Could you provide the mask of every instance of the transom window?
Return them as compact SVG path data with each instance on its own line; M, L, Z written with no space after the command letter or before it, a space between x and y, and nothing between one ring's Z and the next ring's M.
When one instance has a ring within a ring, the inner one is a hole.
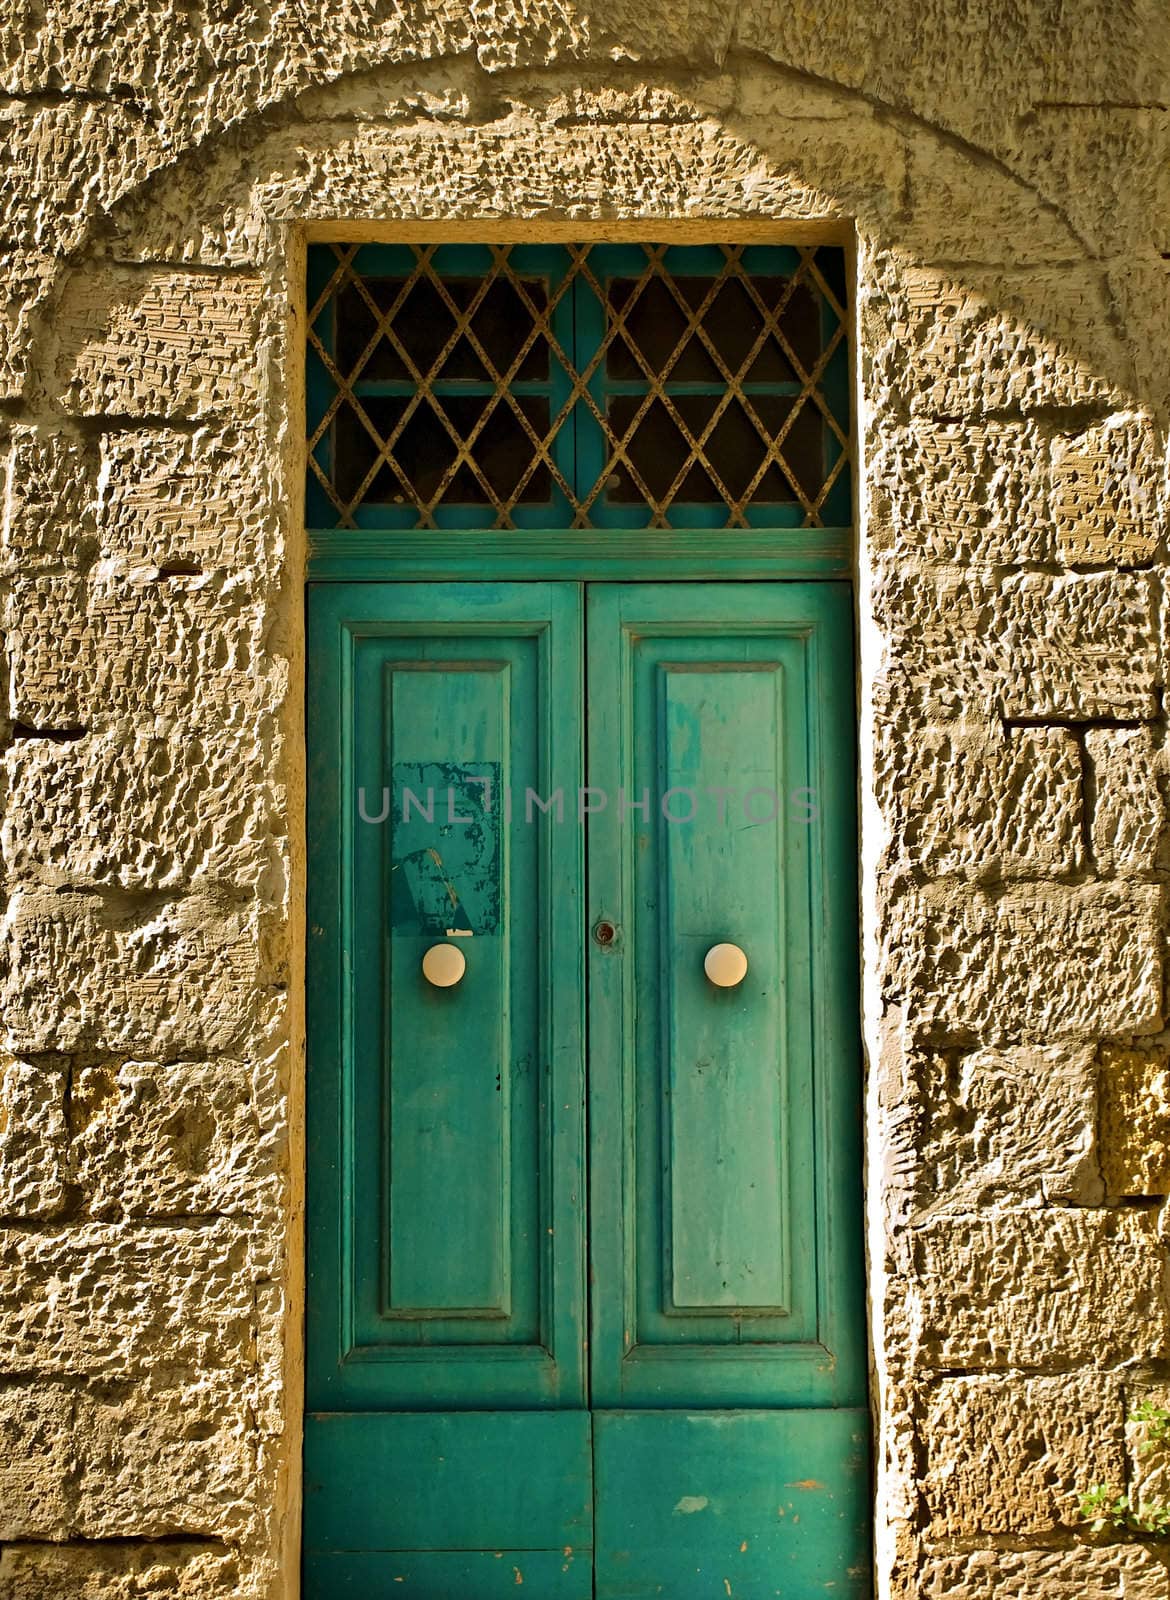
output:
M839 248L756 245L443 245L314 245L309 259L308 440L307 520L310 528L532 528L843 527L850 522L848 371L843 253Z

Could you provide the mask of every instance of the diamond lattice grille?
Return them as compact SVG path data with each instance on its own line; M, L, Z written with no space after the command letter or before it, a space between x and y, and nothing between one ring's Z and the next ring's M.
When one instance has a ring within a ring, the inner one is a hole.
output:
M308 382L308 518L313 527L697 527L842 526L849 522L849 414L843 255L837 248L750 246L328 245L310 251Z

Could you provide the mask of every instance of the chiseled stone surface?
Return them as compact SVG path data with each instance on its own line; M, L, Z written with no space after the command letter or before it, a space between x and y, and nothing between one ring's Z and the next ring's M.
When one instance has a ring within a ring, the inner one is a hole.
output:
M68 1059L40 1057L34 1064L14 1058L0 1059L0 1219L52 1218L65 1210L68 1202L65 1174L65 1155L68 1139L65 1104L68 1075Z
M0 1001L9 1048L17 1052L88 1049L174 1052L217 1050L229 1052L256 1027L262 1012L262 955L256 913L251 907L208 896L179 898L102 896L45 891L14 895L0 926ZM27 970L41 961L55 974L54 984L29 985Z
M0 1234L0 1366L8 1373L42 1372L119 1379L173 1364L199 1370L246 1365L252 1340L253 1284L267 1269L247 1226L231 1221L180 1226L95 1223L27 1233L14 1228Z
M234 588L183 576L157 585L101 575L92 581L71 575L14 580L4 608L11 671L9 713L15 721L34 729L60 730L87 726L96 718L122 714L153 727L184 712L194 722L232 728L274 699L273 666L264 653L265 610Z
M257 1100L268 1091L267 1075L219 1056L215 1061L129 1062L79 1066L73 1073L68 1104L68 1155L65 1176L87 1212L95 1216L153 1218L239 1215L243 1219L270 1212L278 1200L279 1166L272 1132L263 1125Z
M1085 1542L1059 1549L992 1549L935 1557L925 1562L920 1600L1018 1600L1120 1600L1166 1600L1170 1595L1170 1574L1164 1561L1151 1549L1122 1545L1100 1547Z
M652 241L672 221L734 239L743 224L836 226L855 240L862 801L866 978L868 1249L877 1403L876 1600L1170 1600L1163 1557L1129 1541L1087 1542L1074 1510L1088 1479L1122 1473L1123 1418L1168 1357L1167 1195L1165 706L1170 654L1166 436L1170 419L1170 23L1159 0L971 5L968 0L693 0L654 6L627 0L354 0L316 8L288 0L12 0L0 16L0 620L0 1223L0 1592L14 1600L293 1599L297 1566L300 1076L302 550L298 511L301 224L493 219L531 232L569 220L585 239L616 218ZM1129 1471L1161 1484L1131 1432Z
M1025 1045L1012 1048L926 1053L921 1070L921 1205L930 1211L971 1212L1001 1204L1072 1202L1091 1205L1103 1195L1097 1152L1097 1074L1092 1045Z
M80 416L121 415L132 417L203 417L219 413L244 418L258 402L261 379L261 352L258 340L261 286L255 279L123 270L76 274L58 313L59 373L66 409Z
M77 738L21 737L3 755L8 804L0 828L0 844L11 869L24 881L54 887L108 887L151 892L188 886L217 886L279 893L280 868L273 838L278 822L271 777L280 742L270 716L236 729L219 727L209 717L198 727L181 720L156 730L120 717Z
M890 786L891 858L932 878L954 875L991 882L1009 878L1059 877L1078 873L1083 866L1082 756L1076 740L1067 728L1053 727L1004 729L1001 725L944 724L923 726L907 746L903 728L886 726L876 752L880 777L898 777Z
M129 1546L16 1544L0 1550L0 1591L10 1600L157 1600L201 1600L207 1596L228 1598L239 1593L239 1561L225 1550L206 1548L198 1544L146 1544Z
M923 1360L933 1368L1062 1368L1165 1359L1170 1350L1170 1312L1166 1300L1166 1252L1154 1217L1147 1210L1054 1209L1002 1210L989 1214L938 1217L914 1229L913 1280Z
M1099 1113L1102 1175L1108 1192L1118 1195L1160 1196L1170 1194L1170 1064L1164 1051L1139 1050L1106 1043L1100 1050Z
M1162 891L1154 886L1115 887L1032 883L975 890L945 881L930 885L891 908L889 935L901 960L891 964L891 994L912 998L917 1032L936 1043L1005 1043L1040 1037L1086 1038L1097 1034L1156 1033L1162 1022L1164 968Z
M922 1423L926 1463L924 1494L932 1538L1035 1534L1061 1526L1074 1527L1079 1523L1079 1496L1088 1485L1122 1483L1125 1477L1121 1387L1112 1380L1061 1377L1032 1379L965 1377L942 1380L925 1400Z
M192 1372L186 1382L164 1374L137 1382L100 1380L89 1383L42 1377L8 1383L0 1393L0 1541L168 1538L176 1534L239 1537L255 1526L255 1498L272 1490L258 1469L263 1436L248 1412L253 1397L247 1382L217 1366L210 1372Z
M1166 843L1165 757L1161 742L1151 727L1105 728L1087 730L1085 740L1091 799L1091 846L1096 869L1103 875L1134 876L1152 874L1164 867Z

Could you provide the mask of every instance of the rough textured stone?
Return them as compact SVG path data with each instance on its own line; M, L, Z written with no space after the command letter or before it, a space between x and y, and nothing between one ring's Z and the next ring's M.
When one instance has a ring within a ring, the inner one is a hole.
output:
M1064 564L1136 565L1151 561L1162 539L1165 514L1164 442L1148 418L1119 415L1079 434L1055 439L1052 448L1052 503L1055 526L1055 556Z
M259 939L254 910L207 897L107 899L99 896L22 893L11 900L0 933L0 999L10 1048L17 1052L90 1048L170 1053L232 1049L254 1026L261 1008ZM54 984L30 985L27 976L31 969L54 973Z
M54 887L107 887L153 891L188 886L256 889L275 900L283 881L274 846L277 809L271 777L279 741L269 721L235 730L178 723L158 733L121 720L78 739L18 738L3 755L8 805L0 827L0 844L10 868L24 880Z
M203 1369L244 1367L252 1351L253 1282L266 1273L245 1226L221 1220L208 1226L181 1227L92 1224L31 1232L10 1229L0 1234L0 1368L9 1374L37 1372L123 1379L162 1365Z
M69 1099L67 1177L92 1215L152 1217L264 1213L277 1200L277 1153L272 1133L262 1126L257 1108L255 1075L244 1065L220 1059L213 1062L129 1063L84 1066L74 1071Z
M1083 864L1080 752L1070 732L1057 728L1002 729L959 726L925 727L907 740L902 727L885 727L877 753L879 775L885 780L897 773L897 782L882 783L891 798L891 856L932 877L958 875L988 879L1052 876L1077 872Z
M1107 1190L1116 1195L1170 1195L1170 1065L1164 1053L1103 1045L1100 1054L1100 1136L1102 1173Z
M1166 822L1164 754L1152 728L1088 730L1085 739L1088 766L1092 853L1097 870L1102 874L1134 875L1151 873L1164 866Z
M67 1201L65 1174L67 1131L64 1106L69 1064L64 1060L41 1060L34 1064L14 1059L0 1060L0 1218L52 1217L64 1209Z
M97 521L102 556L126 570L147 569L151 574L191 566L199 572L233 572L267 568L277 487L255 469L263 441L249 429L200 429L194 434L154 430L105 434L102 441L102 479Z
M50 1380L8 1384L0 1393L0 1540L11 1541L167 1537L175 1535L241 1535L251 1514L250 1498L268 1488L257 1470L257 1439L249 1418L249 1389L244 1379L232 1381L220 1368L210 1375L191 1374L185 1383L161 1376L138 1384L99 1382L79 1385Z
M1163 999L1162 900L1158 889L1135 885L1128 890L1105 887L1017 886L996 894L941 884L907 896L890 920L890 937L901 960L891 969L891 994L912 993L917 1028L936 1043L1007 1042L1032 1037L1077 1037L1156 1032L1161 1023Z
M245 419L258 401L261 366L257 336L262 285L250 277L210 277L181 273L141 273L123 269L102 274L80 274L71 279L59 316L60 369L67 409L82 416L109 414L133 417L203 417L218 412Z
M925 1057L921 1071L925 1123L922 1136L922 1203L934 1210L972 1211L1000 1203L1074 1201L1089 1204L1102 1198L1096 1155L1096 1079L1092 1046L1032 1046Z
M701 215L732 220L758 208L781 214L847 215L841 203L790 164L769 161L756 144L706 120L693 123L558 127L521 110L491 126L455 127L446 122L398 125L330 123L314 135L307 150L303 130L282 128L267 141L254 170L227 153L214 209L192 208L189 177L178 196L162 195L162 214L127 210L120 249L153 260L167 250L170 259L242 266L257 262L277 244L276 224L290 220L379 214L409 219L531 217L584 219L604 207L652 223L663 218ZM831 151L824 158L823 179L833 181ZM798 132L805 145L816 144L806 123ZM168 214L172 205L181 211L180 232Z
M1033 268L1022 274L967 268L962 278L890 255L863 301L863 330L872 353L869 380L875 391L887 389L910 411L925 416L978 416L1000 411L1029 413L1052 407L1122 406L1133 374L1131 356L1110 328L1104 275L1090 266Z
M994 1215L938 1218L915 1230L914 1267L924 1359L937 1368L1032 1368L1163 1359L1170 1352L1165 1249L1158 1239L1156 1221L1147 1211L1072 1210L1004 1211Z
M894 665L888 677L904 697L938 719L989 713L1012 719L1151 719L1157 715L1160 669L1156 592L1147 573L1112 573L1051 576L1027 573L1002 579L960 570L913 572L890 566L878 596L879 614L888 625Z
M1170 1580L1165 1563L1152 1550L1124 1545L1101 1548L1079 1543L1070 1548L1026 1550L997 1549L937 1557L925 1563L920 1600L1028 1600L1146 1600L1169 1600Z
M1052 544L1051 515L1045 491L1046 442L1034 422L984 422L978 419L942 422L920 417L904 428L876 428L870 482L873 533L879 542L905 555L957 563L1001 563L1016 566L1048 559Z
M1020 1380L964 1377L941 1381L929 1396L923 1428L926 1453L924 1492L932 1537L1038 1533L1060 1526L1078 1526L1080 1497L1091 1485L1123 1482L1124 1464L1121 1392L1117 1382L1095 1377Z
M91 442L73 433L20 426L13 431L8 454L0 544L5 568L27 572L39 568L83 567L93 559L97 548L93 504L96 492L97 460Z
M1157 1515L1170 1503L1170 1451L1165 1440L1159 1438L1156 1424L1142 1415L1143 1407L1152 1407L1156 1413L1170 1411L1170 1388L1164 1383L1139 1382L1126 1385L1126 1416L1125 1433L1127 1460L1126 1482L1132 1503L1138 1512Z
M125 1547L102 1545L13 1545L0 1552L0 1591L10 1600L156 1600L198 1600L239 1595L239 1561L222 1549L209 1549L199 1544L168 1543Z
M272 697L272 664L263 651L264 609L231 586L221 587L184 575L163 583L133 583L99 576L93 583L76 577L47 577L15 584L4 609L8 627L10 713L15 721L37 730L66 730L89 726L96 719L127 715L155 731L182 713L193 726L238 727Z

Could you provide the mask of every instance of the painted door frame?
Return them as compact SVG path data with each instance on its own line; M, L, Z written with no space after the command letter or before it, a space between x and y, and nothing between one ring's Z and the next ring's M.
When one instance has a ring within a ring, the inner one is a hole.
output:
M577 530L537 536L482 531L452 537L410 530L318 533L301 522L305 583L366 581L487 581L513 579L575 579L583 583L845 580L852 592L855 679L854 734L863 724L862 640L866 617L864 569L859 567L857 535L860 446L856 419L859 390L856 238L850 226L835 219L792 225L770 219L736 219L734 223L657 221L649 232L684 243L720 242L732 237L775 243L832 243L844 247L851 297L848 336L849 388L853 403L851 483L854 509L852 528L746 530L714 538L708 529L667 531ZM585 225L555 222L539 226L505 221L377 224L361 221L317 223L294 230L291 240L291 298L294 320L304 321L304 253L307 243L343 239L526 243L532 240L642 241L649 229L640 221ZM857 991L859 1002L857 1103L861 1126L861 1165L865 1166L866 1118L864 997L869 937L863 902L858 906ZM876 1336L867 1261L864 1286L869 1411L872 1415L876 1398L872 1388ZM859 804L856 856L861 883L868 878L861 828L864 808ZM303 1110L294 1096L294 1139L304 1151ZM292 382L293 414L305 414L302 382ZM300 447L293 482L303 482L304 447ZM867 1236L874 1222L865 1207L860 1220ZM294 1206L295 1232L303 1238L299 1210ZM872 1428L871 1453L878 1437Z

